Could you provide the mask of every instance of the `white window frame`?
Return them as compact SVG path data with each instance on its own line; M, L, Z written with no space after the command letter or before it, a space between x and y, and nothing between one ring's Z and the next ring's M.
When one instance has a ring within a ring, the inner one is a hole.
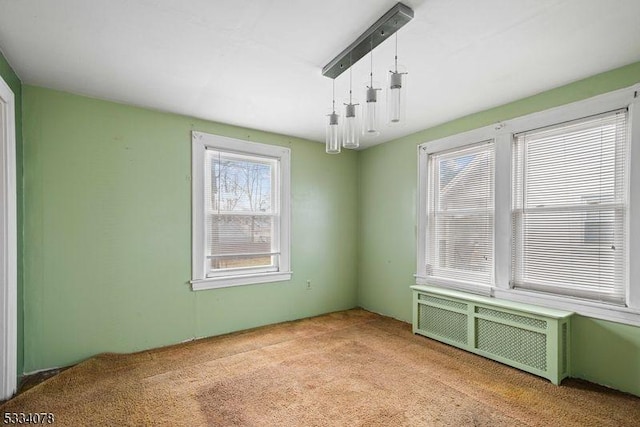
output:
M501 122L459 134L418 145L417 260L416 284L427 284L473 292L513 301L572 311L585 316L640 326L640 263L632 261L640 259L640 84L558 107ZM628 280L625 306L521 289L514 289L510 286L511 272L511 191L512 179L511 175L512 145L514 134L554 125L628 107L629 143L629 158L628 237ZM495 286L490 288L474 286L464 283L434 283L426 275L427 181L427 160L428 154L473 144L487 139L494 139L496 148L495 167L495 209L494 213L495 277Z
M10 399L17 390L17 233L17 216L16 149L15 108L15 99L14 94L4 79L0 77L0 135L0 196L2 200L0 207L0 260L0 400Z
M472 135L462 134L436 141L432 144L419 146L419 181L418 186L420 195L418 221L418 232L422 239L423 243L419 244L417 252L418 260L418 268L416 276L416 284L424 285L431 284L440 284L445 287L465 291L471 291L478 294L490 295L492 285L461 281L455 281L445 278L427 276L427 264L426 260L427 248L428 221L427 214L429 207L429 187L428 178L431 174L429 158L432 154L479 145L491 142L495 143L493 136L482 139L483 131ZM494 231L496 225L494 213ZM494 243L494 260L495 258L495 241Z
M273 282L278 282L290 280L292 276L290 265L290 148L247 141L200 132L192 131L192 278L190 282L194 291L201 290ZM279 260L276 271L272 267L269 271L253 272L246 272L235 270L221 271L209 276L206 266L206 255L205 192L205 159L207 149L275 159L279 164L277 181L279 185L279 213L280 223L278 224Z

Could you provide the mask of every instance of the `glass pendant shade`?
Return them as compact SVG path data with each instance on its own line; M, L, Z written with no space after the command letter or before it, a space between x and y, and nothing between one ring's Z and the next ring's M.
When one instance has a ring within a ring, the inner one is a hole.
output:
M376 86L371 82L371 86L367 86L366 91L366 99L363 124L363 135L376 136L380 134L379 115L379 110L378 91L382 89L374 87Z
M359 147L360 126L359 119L359 109L357 104L351 102L345 105L345 119L343 127L344 131L343 138L343 147L353 149Z
M341 146L339 136L339 118L338 114L334 111L328 115L329 118L326 129L326 153L331 154L338 154L341 150Z
M399 67L389 73L389 79L387 87L387 103L388 125L395 126L404 124L406 108L406 81L407 73L398 69Z

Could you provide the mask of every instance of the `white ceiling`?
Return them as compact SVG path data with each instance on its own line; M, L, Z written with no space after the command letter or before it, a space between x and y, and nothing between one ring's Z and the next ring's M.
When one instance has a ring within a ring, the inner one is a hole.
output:
M322 76L320 69L397 2L390 0L188 0L19 0L0 0L0 49L24 83L46 87L216 121L315 140L323 141L326 116L331 103L331 80ZM473 112L480 111L633 62L640 61L640 0L405 0L415 10L415 18L399 31L399 60L408 70L407 124L401 128L385 128L379 138L363 140L363 147L385 142ZM394 58L392 38L374 50L374 75L383 82ZM353 81L360 99L370 63L367 56L353 67ZM347 94L348 72L336 79L337 98L342 101Z

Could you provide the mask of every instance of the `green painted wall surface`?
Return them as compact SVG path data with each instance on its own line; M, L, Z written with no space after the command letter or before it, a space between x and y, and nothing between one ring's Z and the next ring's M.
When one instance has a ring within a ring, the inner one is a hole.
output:
M23 253L23 236L21 231L23 226L23 196L22 175L23 171L22 164L23 151L22 140L22 84L20 79L15 73L1 52L0 53L0 75L5 82L9 85L14 94L15 109L16 149L17 216L17 227L18 231L17 240L18 251L17 266L17 298L18 300L17 313L18 318L17 327L18 352L17 357L17 372L20 376L23 371L23 280L23 257L19 255Z
M640 396L640 328L581 316L574 316L572 320L571 367L573 377L581 378L617 389L629 392Z
M129 352L171 344L196 337L207 336L354 307L357 303L357 237L357 152L347 152L339 156L326 156L323 144L87 98L27 85L23 87L24 117L24 156L25 214L24 219L25 345L24 372L72 364L100 352ZM191 218L190 193L191 129L292 148L292 265L292 281L194 292L190 290ZM312 289L306 290L306 281L311 279Z
M363 308L411 322L411 293L409 287L414 281L413 275L416 270L416 223L417 145L426 142L491 124L500 121L561 105L632 85L640 81L640 62L630 65L502 106L464 117L361 152L359 160L360 182L359 209L361 213L359 233L359 276L358 301ZM573 375L582 378L640 395L640 328L578 317L574 323L574 340L572 346Z
M325 156L323 144L102 101L31 86L23 86L24 142L18 151L24 167L24 239L24 372L71 364L102 351L128 352L170 344L195 337L208 336L358 306L404 320L411 321L411 294L409 289L415 271L417 144L617 89L640 81L640 62L516 102L462 118L358 153L346 152L339 156ZM191 129L292 148L292 249L293 281L287 282L194 292L186 285L190 275L190 134ZM573 322L572 375L640 395L640 328L577 316ZM17 79L0 60L0 72L6 80ZM306 280L312 280L312 290L306 290Z

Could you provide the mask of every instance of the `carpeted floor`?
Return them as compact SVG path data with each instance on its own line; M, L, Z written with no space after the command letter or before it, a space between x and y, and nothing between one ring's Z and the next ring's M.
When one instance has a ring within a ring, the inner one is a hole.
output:
M35 386L2 405L0 412L52 412L58 425L80 426L113 425L224 426L235 425L266 426L402 426L640 426L640 398L576 380L565 380L560 388L545 380L452 347L412 334L410 325L362 310L356 309L129 355L102 354L77 365Z

